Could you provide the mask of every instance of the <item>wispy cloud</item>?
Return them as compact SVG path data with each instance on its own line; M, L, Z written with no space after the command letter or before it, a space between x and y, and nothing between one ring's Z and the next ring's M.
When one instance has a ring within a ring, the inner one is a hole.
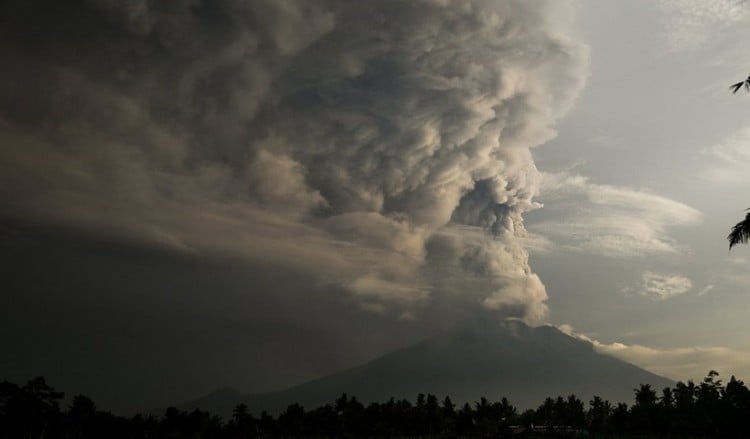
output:
M638 293L654 300L666 300L685 293L691 289L693 285L692 281L687 277L677 274L665 274L647 271L642 274L643 283Z
M654 347L636 344L626 344L617 342L605 343L584 334L576 333L571 325L564 324L557 328L571 336L590 342L598 352L612 356L644 368L655 373L677 380L699 379L704 376L709 370L714 369L725 375L735 374L742 375L747 373L750 369L750 353L719 346L694 346L670 348Z
M699 224L702 217L701 212L681 202L646 191L624 187L592 183L584 176L563 172L544 174L540 198L545 205L545 218L527 225L531 233L544 236L554 243L554 248L615 257L634 257L656 253L686 253L687 249L669 237L667 230L671 227ZM551 246L547 245L543 248L549 251ZM538 239L534 242L544 242Z
M721 290L740 291L746 291L750 286L750 273L747 259L740 257L731 257L727 259L728 264L724 264L712 270L708 277L710 285Z
M750 6L744 0L663 0L658 3L663 25L663 36L669 49L673 51L681 51L698 49L721 42L728 37L733 26L746 26L750 19Z
M731 185L747 184L750 180L750 176L747 171L750 166L750 127L746 127L736 131L717 143L701 150L701 154L705 157L709 159L707 168L703 170L700 176L703 180L716 184Z
M702 290L697 293L698 296L704 296L710 293L715 287L715 285L711 284L707 285L702 289Z

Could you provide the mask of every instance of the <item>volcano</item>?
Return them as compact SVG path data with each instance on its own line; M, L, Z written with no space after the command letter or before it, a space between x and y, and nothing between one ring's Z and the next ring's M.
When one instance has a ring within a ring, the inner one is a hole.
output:
M308 410L332 402L344 392L364 403L385 401L392 397L414 400L419 393L432 393L441 398L447 395L456 403L473 402L485 397L491 401L507 397L512 404L521 409L536 407L546 398L574 394L585 402L596 395L613 402L632 402L635 388L640 384L649 384L656 389L674 385L673 381L613 357L596 352L591 343L570 336L551 326L530 327L516 320L499 324L480 324L454 329L412 346L395 351L362 365L301 384L282 391L262 394L244 394L228 389L222 389L204 397L181 405L183 409L199 408L227 416L238 402L247 404L253 413L267 412L276 413L293 403L299 403Z

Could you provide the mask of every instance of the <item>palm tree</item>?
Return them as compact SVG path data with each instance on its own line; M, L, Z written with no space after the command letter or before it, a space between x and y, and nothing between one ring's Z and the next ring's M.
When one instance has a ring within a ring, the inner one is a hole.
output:
M727 237L729 244L729 250L731 251L732 247L741 243L747 243L750 238L750 209L747 209L748 213L746 214L745 219L739 222L732 228L730 233ZM730 89L734 95L744 84L744 86L747 92L750 92L750 74L745 80L731 85Z
M747 243L750 238L750 209L746 209L747 212L744 219L736 224L731 230L730 234L727 237L729 244L729 249L731 250L733 246L734 246L740 243Z
M729 87L733 94L735 94L744 85L745 88L747 92L750 92L750 74L745 80L737 83L733 84Z

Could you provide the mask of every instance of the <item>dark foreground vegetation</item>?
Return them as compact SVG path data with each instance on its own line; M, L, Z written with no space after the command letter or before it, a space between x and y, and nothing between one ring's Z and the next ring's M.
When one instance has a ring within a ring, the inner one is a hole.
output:
M657 391L645 383L635 389L633 406L622 403L613 404L596 396L586 404L574 395L546 399L537 409L520 412L504 398L496 403L485 399L458 407L446 396L441 402L435 395L418 395L416 401L394 400L366 405L345 394L331 404L308 410L297 404L291 405L277 417L264 413L257 415L249 413L246 405L238 403L228 421L199 409L189 412L170 407L160 416L142 415L126 418L98 410L90 398L80 395L75 396L67 407L62 408L63 393L55 391L39 376L22 386L8 382L0 382L0 438L49 438L284 438L288 437L325 438L356 437L371 438L474 438L511 437L637 437L696 438L701 437L750 438L750 392L743 382L732 377L725 386L713 370L697 385L690 381Z

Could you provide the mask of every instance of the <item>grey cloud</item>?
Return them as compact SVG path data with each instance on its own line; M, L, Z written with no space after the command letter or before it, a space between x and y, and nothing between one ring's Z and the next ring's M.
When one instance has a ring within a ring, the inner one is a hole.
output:
M545 174L540 199L544 202L546 219L535 220L529 229L536 235L527 240L531 249L544 253L556 249L624 258L638 257L647 254L686 254L688 250L669 236L667 232L670 227L695 225L702 221L703 214L694 208L678 201L647 191L625 187L592 183L584 176L562 172Z
M637 344L627 344L618 342L606 343L581 333L576 333L571 325L560 325L559 329L568 334L591 343L597 351L619 358L671 378L684 381L691 379L700 381L709 370L713 370L717 364L722 365L721 374L726 376L735 375L744 375L750 366L750 354L744 351L721 346L656 347Z
M671 274L657 273L650 271L645 271L642 276L643 283L638 294L652 298L654 300L666 300L685 293L694 287L692 281L688 278L679 274Z
M315 273L323 284L343 286L366 307L407 316L445 300L482 306L532 320L543 319L546 311L544 286L528 266L522 215L534 207L540 180L529 150L554 136L553 124L571 105L586 76L586 48L548 31L550 2L480 1L351 2L331 0L140 2L97 1L62 3L5 2L0 47L3 58L18 60L0 72L0 215L70 225L97 233L144 242L198 255L233 255L249 262L267 262Z
M750 15L750 9L744 3L731 0L659 0L658 7L664 27L662 34L669 49L675 51L693 50L722 43L728 38L729 34L728 30L734 26L746 26Z
M716 143L700 151L701 155L708 159L705 168L698 174L702 179L708 182L725 186L733 186L744 187L748 180L746 170L750 162L750 149L747 144L750 140L750 129L742 128Z

